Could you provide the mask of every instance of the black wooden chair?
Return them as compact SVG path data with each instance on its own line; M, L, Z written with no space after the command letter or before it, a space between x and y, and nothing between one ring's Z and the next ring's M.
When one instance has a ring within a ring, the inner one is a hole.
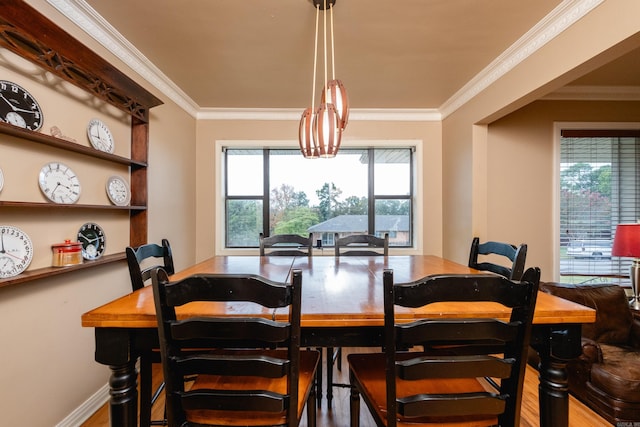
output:
M472 241L468 266L480 270L493 272L513 280L520 280L525 270L526 257L527 253L527 245L523 243L517 246L511 244L491 241L480 243L477 236ZM500 256L508 259L505 263L507 266L492 262L490 256ZM479 261L479 255L487 257Z
M362 234L354 234L341 237L340 238L339 233L335 233L334 241L335 253L335 257L346 256L373 256L377 255L388 256L389 240L389 236L386 232L383 238L374 235Z
M170 426L298 426L306 405L308 426L314 427L316 417L314 384L319 355L315 350L300 350L302 273L293 269L290 283L277 283L255 275L195 275L171 283L166 273L160 268L152 271L152 278L163 367L165 377L167 418ZM176 318L176 308L194 301L233 302L246 301L263 306L265 313L274 313L267 318L199 316ZM275 315L277 308L282 318Z
M389 244L389 234L385 233L384 237L378 237L374 235L364 234L353 234L340 237L339 233L335 233L334 237L335 257L346 256L388 256ZM336 350L332 347L327 347L327 400L330 407L333 394L333 387L338 387L349 388L350 384L333 383L333 368L335 364L340 372L342 368L342 347Z
M295 234L283 234L266 237L260 232L259 240L260 256L312 256L312 234L309 234L308 238Z
M175 273L171 247L168 239L162 239L161 245L151 243L135 247L127 247L125 250L133 292L151 283L151 270L160 266L170 275ZM142 354L140 358L140 426L145 427L152 425L166 425L166 420L151 420L151 409L164 388L164 382L153 392L152 363L160 363L160 354L156 350L146 354Z
M514 427L519 425L522 393L527 354L540 275L540 269L532 268L525 273L521 282L494 275L444 275L427 277L414 282L394 284L392 270L386 270L383 277L384 295L384 352L348 355L352 392L350 406L352 427L359 425L361 395L378 426L395 427L399 425L423 426L435 423L439 426L491 426ZM511 311L509 319L478 318L468 319L436 317L410 321L396 307L422 307L428 304L454 301L470 304L487 301L500 303ZM460 346L468 342L473 346L479 339L501 344L503 354L484 353L482 347L465 355L424 353L418 349L423 346Z

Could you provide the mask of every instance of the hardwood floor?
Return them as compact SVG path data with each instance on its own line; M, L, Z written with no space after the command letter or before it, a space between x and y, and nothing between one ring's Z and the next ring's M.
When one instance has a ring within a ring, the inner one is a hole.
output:
M327 408L327 401L323 399L321 408L317 413L317 427L346 427L349 423L349 389L335 387L331 408ZM539 427L538 402L538 375L537 371L528 366L525 378L520 427ZM569 412L569 421L570 427L597 427L612 426L608 422L596 414L575 398L570 397ZM106 404L80 427L109 427L108 403ZM342 371L336 371L334 375L334 382L348 383L348 367L346 361L346 353L358 351L369 351L364 348L343 348L343 362ZM376 427L364 404L361 404L361 427ZM161 396L153 407L152 419L158 419L162 418L165 397ZM160 367L154 365L154 379L159 377ZM307 427L304 416L300 427Z

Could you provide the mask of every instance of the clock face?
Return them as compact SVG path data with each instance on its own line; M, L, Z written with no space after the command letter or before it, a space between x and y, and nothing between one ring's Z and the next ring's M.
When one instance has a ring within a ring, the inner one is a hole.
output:
M107 194L110 200L114 205L119 206L125 206L129 203L130 199L130 194L129 185L127 181L123 178L119 176L111 176L107 181L106 188Z
M106 246L106 237L102 228L97 224L89 222L82 225L77 234L78 241L82 244L82 255L85 260L94 260L99 258L104 254Z
M113 137L108 127L100 119L92 119L87 126L87 132L90 143L95 149L113 154L115 145Z
M59 162L52 162L43 166L40 172L38 181L42 192L47 198L53 202L63 204L71 204L77 202L80 196L81 188L79 180L75 173L70 168L64 164Z
M18 228L11 226L0 226L0 278L6 278L15 276L23 272L29 265L33 256L33 245L28 235Z
M39 105L33 97L27 90L12 82L8 81L0 80L0 121L31 130L35 131L40 129L42 125L43 117L42 111Z

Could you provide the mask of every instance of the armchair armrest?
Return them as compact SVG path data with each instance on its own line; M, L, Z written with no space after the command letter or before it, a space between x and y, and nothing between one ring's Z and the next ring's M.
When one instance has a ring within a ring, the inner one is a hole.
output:
M589 366L594 363L599 363L603 361L602 351L598 343L588 338L582 338L582 353L579 357L580 361L589 365Z
M636 314L634 311L633 315L633 319L629 341L631 346L635 348L640 348L640 314Z

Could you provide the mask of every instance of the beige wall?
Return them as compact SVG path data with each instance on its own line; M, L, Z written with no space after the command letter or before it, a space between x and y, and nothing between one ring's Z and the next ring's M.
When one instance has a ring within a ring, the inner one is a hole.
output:
M574 122L593 123L612 122L638 122L640 117L640 102L537 101L495 122L490 125L487 152L487 186L490 190L486 200L489 213L485 231L491 238L519 243L525 241L528 245L527 266L540 266L544 280L555 280L559 279L553 257L554 250L559 244L554 238L554 225L558 220L558 212L553 200L557 191L558 156L554 148L554 122Z
M561 34L524 59L503 76L491 83L461 107L443 120L443 156L444 220L443 255L460 263L468 260L469 243L474 235L483 239L494 239L495 227L490 229L490 219L500 207L490 203L494 190L490 185L491 140L484 127L489 124L629 51L640 46L640 21L634 18L640 11L640 2L632 0L606 1ZM521 193L514 183L503 201L507 205L515 203ZM510 150L514 157L530 160L525 156L535 154L534 160L540 159L540 153L534 152L529 148L524 152ZM537 217L541 213L532 213L524 217L524 223L538 223ZM551 226L549 222L532 231L541 235L547 233ZM501 235L518 235L509 231L506 223ZM543 270L543 276L547 277L548 272Z
M2 347L0 354L0 425L51 427L66 418L107 383L110 369L95 362L93 329L81 327L80 316L85 312L131 290L126 264L122 262L7 287L0 289L0 340ZM195 171L193 167L195 152L195 119L178 107L63 18L43 0L29 2L163 100L166 104L152 109L150 127L148 240L170 239L176 258L176 268L183 268L195 261L194 237ZM13 80L34 92L44 111L44 125L41 131L47 134L52 125L58 125L64 133L87 145L86 125L90 117L99 117L107 121L116 138L116 154L128 155L129 130L126 123L104 110L99 111L85 105L86 94L72 87L47 84L50 76L42 76L36 67L15 61L8 52L0 50L1 79ZM44 161L63 154L37 144L23 144L3 137L0 143L0 165L5 171L5 187L0 194L0 200L43 201L37 185L37 172ZM54 210L49 213L0 208L0 223L15 225L28 230L36 246L31 268L49 265L51 261L51 243L61 242L63 237L75 234L80 218L74 210L70 215ZM103 178L109 167L100 162L89 164L79 156L71 155L68 161L76 165L77 173L83 177L82 203L106 203ZM120 214L109 214L84 211L87 221L98 221L107 228L107 253L122 252L128 241L128 227Z
M254 141L270 141L280 147L297 147L298 121L221 121L199 120L197 126L197 140L196 167L198 176L197 189L197 259L201 260L222 251L221 232L215 229L217 216L222 214L223 200L216 200L216 185L220 185L221 170L218 166L220 162L221 151L216 149L216 142L224 141L225 145L233 145L235 140L239 144ZM439 122L380 122L351 120L342 140L342 147L370 141L415 141L419 147L422 164L421 177L417 185L417 191L422 193L422 205L416 208L425 225L419 232L420 252L442 255L442 175L441 128Z

